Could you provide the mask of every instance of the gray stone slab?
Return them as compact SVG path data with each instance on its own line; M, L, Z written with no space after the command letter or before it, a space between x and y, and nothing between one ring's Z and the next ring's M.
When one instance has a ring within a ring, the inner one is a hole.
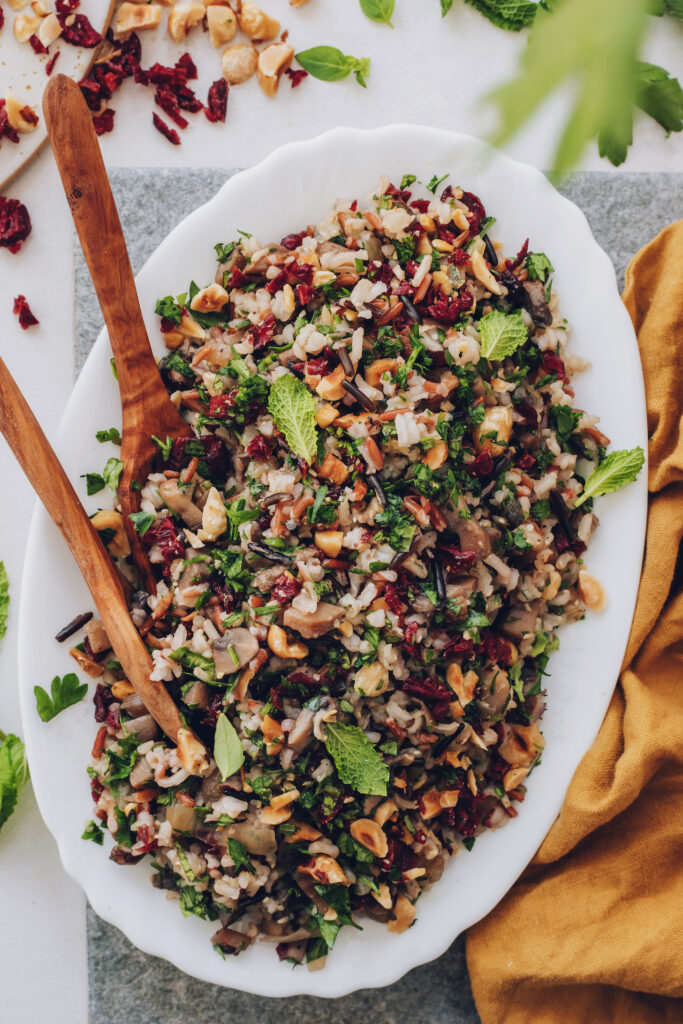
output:
M402 980L386 989L359 992L344 998L328 1001L306 996L275 1001L212 986L190 978L165 962L137 951L118 930L102 921L88 909L89 996L91 1024L214 1024L221 1020L239 1020L245 1024L267 1024L283 1018L296 1024L344 1024L356 1020L378 1024L478 1024L479 1018L472 998L466 966L464 937L460 937L440 959L410 972ZM606 250L615 265L621 286L626 265L638 249L670 222L683 217L683 175L598 172L576 174L565 180L560 189L585 212L598 243ZM188 170L113 170L111 177L134 269L138 269L179 219L211 197L232 172L218 169ZM101 316L83 261L78 257L76 273L76 367L81 366L101 328Z

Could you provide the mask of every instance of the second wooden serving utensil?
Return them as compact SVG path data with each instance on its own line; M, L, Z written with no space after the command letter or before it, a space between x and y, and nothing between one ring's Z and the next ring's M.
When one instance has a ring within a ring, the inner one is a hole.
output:
M185 729L177 707L162 682L150 680L153 664L145 645L130 617L121 579L98 534L92 525L71 484L39 424L4 363L0 358L0 429L35 491L66 541L96 604L106 632L124 672L151 715L167 735L176 743L181 729L190 738L189 730Z
M45 87L43 110L50 141L76 228L105 321L116 365L122 405L122 441L121 456L124 466L119 485L119 498L132 553L146 589L154 595L156 585L145 550L129 516L139 510L140 493L132 487L134 481L144 485L158 449L152 439L153 434L163 439L194 436L191 428L180 416L172 404L153 355L144 323L128 254L118 214L90 114L78 84L64 75L58 75Z

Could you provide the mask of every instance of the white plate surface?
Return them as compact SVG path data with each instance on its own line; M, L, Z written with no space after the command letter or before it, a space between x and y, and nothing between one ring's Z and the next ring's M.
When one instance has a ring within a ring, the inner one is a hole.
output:
M480 836L471 854L463 851L451 861L441 881L419 901L416 925L401 936L391 936L381 925L367 920L361 933L345 928L324 971L316 973L278 963L273 946L261 941L239 957L222 960L209 947L213 924L181 916L178 906L149 884L149 863L123 868L107 860L107 851L79 838L93 810L85 771L95 731L90 698L44 725L36 713L32 687L75 668L66 650L52 639L60 627L92 604L64 543L42 508L37 509L30 533L22 591L20 631L20 683L23 720L33 783L44 820L55 837L67 872L81 884L97 913L120 928L142 950L165 958L186 972L206 981L271 996L306 993L329 997L391 983L412 968L441 954L459 933L489 912L508 890L538 848L556 816L573 773L597 733L615 685L633 613L641 563L646 515L646 470L636 484L598 502L601 525L591 544L587 563L604 584L609 600L605 611L561 631L561 650L551 658L548 708L542 724L547 742L541 766L533 773L520 815L499 831ZM617 448L647 444L643 383L634 331L618 294L612 264L593 239L583 214L555 191L540 172L491 151L478 139L416 126L393 126L370 131L335 129L317 139L280 148L263 163L230 179L213 200L193 213L168 236L138 276L138 287L149 332L158 355L164 351L153 310L157 297L184 291L192 277L201 284L214 279L213 243L230 240L239 228L256 234L264 244L322 218L337 197L366 197L384 172L396 183L408 171L426 183L435 172L478 194L497 223L491 234L513 254L528 236L533 250L545 251L553 262L562 311L574 326L570 350L592 360L592 370L575 378L578 406L602 414L601 427ZM86 497L80 474L99 470L114 449L95 442L95 430L121 424L117 390L109 365L110 348L103 332L84 368L65 411L55 448L90 513L104 496Z
M24 104L29 104L40 118L34 132L19 135L19 142L15 144L4 138L0 144L0 192L37 153L46 141L47 135L42 110L42 95L48 81L45 66L57 51L62 51L51 75L62 73L78 81L86 75L98 48L87 49L66 43L60 38L50 46L48 54L36 55L29 42L19 43L12 32L16 17L34 14L27 0L23 11L14 11L4 4L5 23L0 36L0 97L4 97L10 89ZM115 0L84 0L76 13L86 15L96 31L104 35L110 19ZM54 12L54 2L46 4Z

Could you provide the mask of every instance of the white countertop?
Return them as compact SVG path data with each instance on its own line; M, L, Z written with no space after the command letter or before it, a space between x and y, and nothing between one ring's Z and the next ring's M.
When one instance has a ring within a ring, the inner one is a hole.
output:
M253 164L281 143L309 137L339 123L365 127L406 120L483 135L490 121L481 108L482 95L513 71L525 37L497 30L470 7L457 4L442 22L438 0L398 0L393 30L367 21L354 0L316 0L296 11L284 0L264 0L264 7L287 27L296 50L326 42L354 55L372 57L372 70L366 91L351 80L333 85L308 79L294 91L285 80L276 100L265 98L255 80L230 90L227 125L210 125L202 115L191 117L180 147L172 147L152 128L153 95L129 82L113 100L118 128L102 140L105 159L110 166L241 167ZM84 896L60 867L54 842L42 823L29 786L25 787L17 809L0 834L0 985L3 1019L14 1024L85 1024L87 1017L87 975ZM73 383L74 307L72 225L50 153L44 151L7 192L28 204L33 224L32 236L17 257L0 250L0 351L47 433L52 436ZM0 439L0 554L9 574L12 599L8 634L0 644L0 729L21 733L16 686L16 647L18 592L33 495L4 443ZM654 122L638 118L634 141L625 171L683 171L683 133L668 139ZM552 99L508 150L509 154L542 168L550 165L558 120L568 104L566 95ZM683 24L654 18L645 57L683 79ZM196 29L188 43L201 72L197 92L202 97L219 71L219 56ZM145 38L142 64L175 59L187 47ZM23 292L42 324L24 333L12 313L12 299ZM614 170L591 146L581 169Z

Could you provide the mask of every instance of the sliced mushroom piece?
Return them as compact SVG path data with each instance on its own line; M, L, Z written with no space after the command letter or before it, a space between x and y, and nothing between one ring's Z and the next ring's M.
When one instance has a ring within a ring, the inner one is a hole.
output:
M277 849L277 843L274 828L254 822L247 821L230 825L226 831L228 836L236 839L243 844L248 852L255 855L267 857L275 853Z
M92 653L96 655L101 653L111 648L111 643L100 619L94 618L85 625L85 630Z
M287 738L287 744L299 754L308 744L312 738L313 734L313 728L314 714L311 710L304 708L297 717L294 726L290 731Z
M509 610L501 627L501 631L508 637L512 639L520 640L527 634L535 633L537 620L539 613L539 602L531 602L528 606L512 605Z
M455 529L458 535L460 542L463 551L467 551L474 552L479 560L485 558L491 553L491 545L490 540L485 530L476 520L470 519L458 519L455 524Z
M212 646L212 650L218 678L239 671L258 653L259 645L258 641L249 630L243 627L236 627L226 631L224 635L215 641Z
M506 671L496 664L484 670L480 680L481 684L480 691L482 695L477 701L477 706L485 713L486 717L501 715L507 705L510 695L510 685L508 676Z
M157 738L159 732L157 724L149 714L145 714L132 720L126 724L126 729L130 732L135 732L140 744Z
M171 479L160 483L159 491L166 505L173 511L179 514L187 526L192 530L198 529L202 524L202 512L179 486L177 480Z
M537 280L533 281L527 280L522 283L522 287L524 291L524 305L535 323L540 325L549 326L552 322L553 317L546 299L545 287L542 282Z
M305 639L315 639L327 633L342 621L345 615L344 609L334 604L323 602L318 604L315 612L309 613L303 613L292 607L287 608L284 613L283 620L285 627L295 630Z
M143 787L154 779L154 772L147 762L146 758L141 758L136 764L130 773L129 780L132 787L138 789Z
M208 686L203 682L199 680L195 680L185 694L183 699L185 704L189 707L198 707L202 709L208 708L210 700L210 692Z
M140 718L148 714L147 708L137 694L133 693L123 699L121 705L121 709L129 716L134 719Z

